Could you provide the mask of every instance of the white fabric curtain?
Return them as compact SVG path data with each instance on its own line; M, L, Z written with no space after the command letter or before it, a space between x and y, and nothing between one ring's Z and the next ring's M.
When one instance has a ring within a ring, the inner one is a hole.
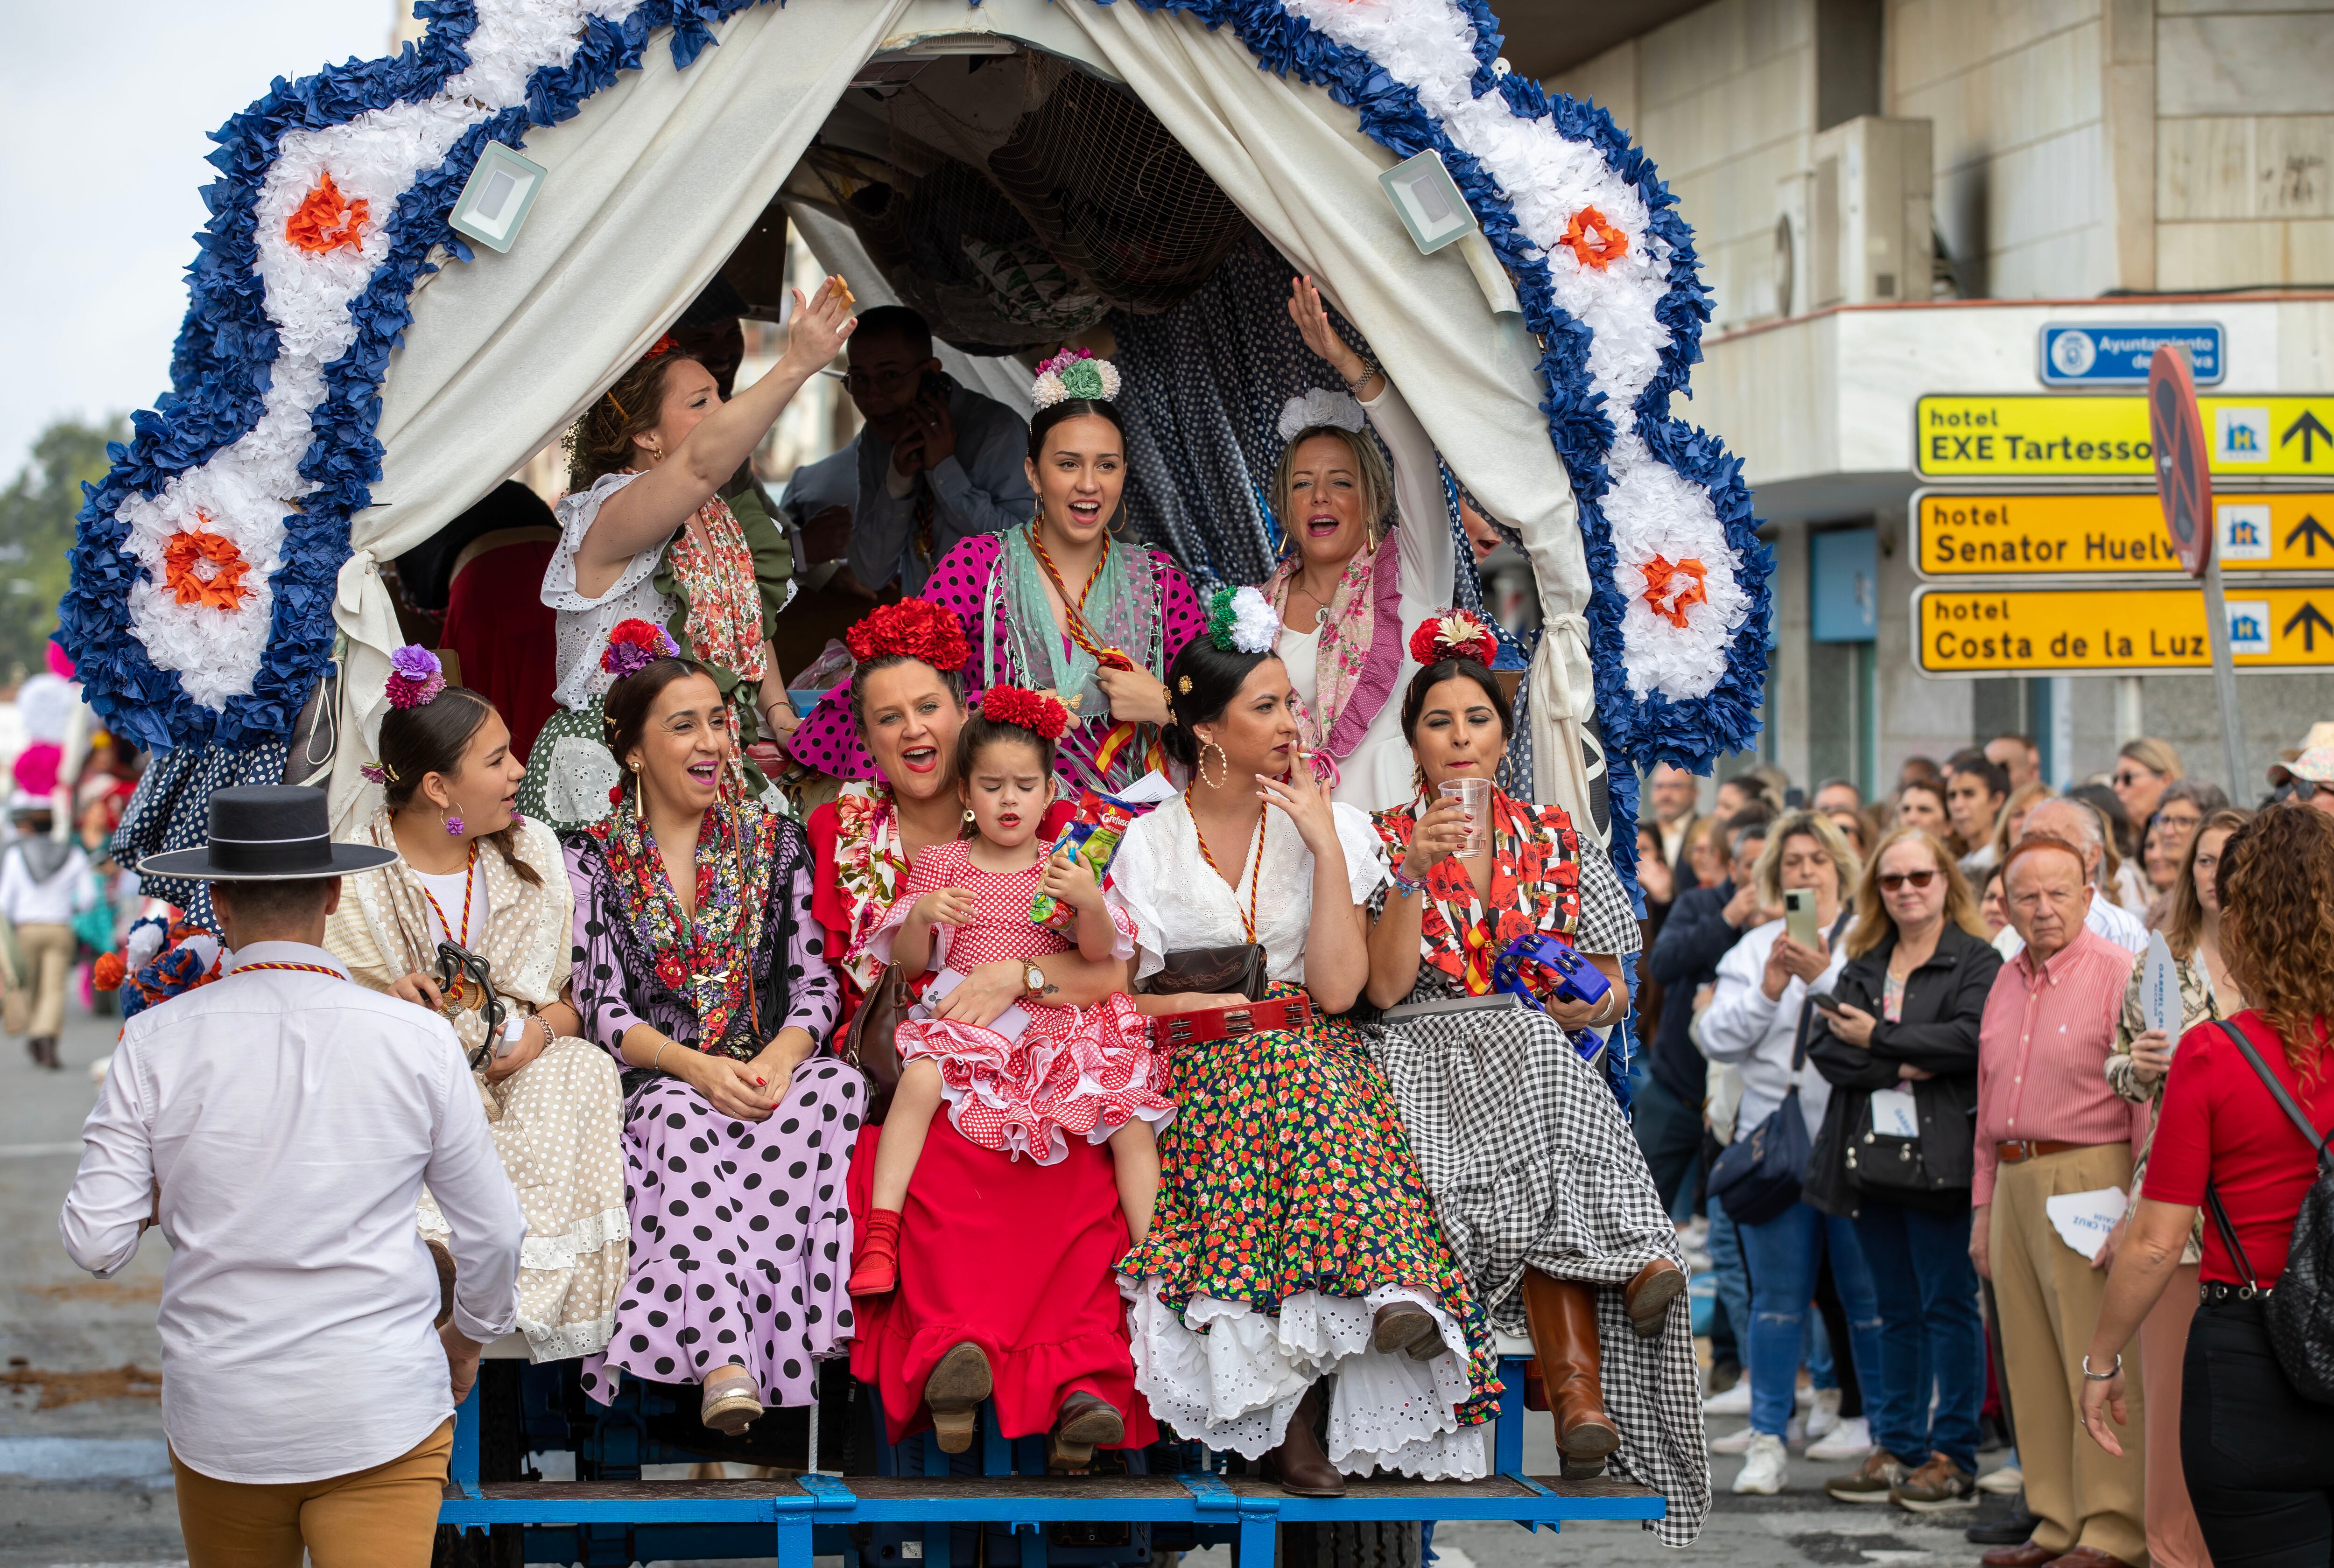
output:
M371 806L357 767L371 752L398 627L376 564L425 540L560 430L687 306L775 193L856 69L889 35L911 0L790 0L747 10L717 30L721 43L677 73L659 39L642 66L587 102L573 120L531 137L527 152L551 172L514 252L449 265L415 294L414 320L383 387L384 477L353 529L355 553L341 573L336 617L350 643L333 797L336 826L352 824ZM1185 14L1083 0L984 0L973 26L1042 40L1067 19L1276 246L1319 279L1418 413L1454 473L1522 539L1537 576L1547 627L1530 677L1538 794L1592 822L1578 726L1594 710L1583 611L1590 591L1571 489L1538 409L1538 348L1516 313L1494 311L1460 245L1423 258L1393 212L1375 178L1394 162L1326 92L1266 73L1231 32L1210 32Z

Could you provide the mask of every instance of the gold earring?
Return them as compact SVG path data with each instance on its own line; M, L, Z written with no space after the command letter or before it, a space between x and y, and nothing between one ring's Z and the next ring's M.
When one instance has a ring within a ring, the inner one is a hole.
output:
M1212 789L1222 789L1229 780L1229 755L1216 743L1210 740L1202 743L1199 756L1197 771L1202 782ZM1206 761L1209 751L1213 751L1219 759L1219 777L1210 779L1206 773Z

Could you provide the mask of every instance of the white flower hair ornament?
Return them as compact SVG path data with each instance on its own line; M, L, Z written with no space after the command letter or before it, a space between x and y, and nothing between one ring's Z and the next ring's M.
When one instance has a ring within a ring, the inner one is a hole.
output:
M1278 419L1278 433L1283 443L1292 441L1305 429L1329 427L1357 433L1363 428L1366 419L1360 403L1347 392L1314 387L1287 401Z
M1040 364L1031 390L1034 409L1043 409L1066 400L1112 401L1117 397L1122 383L1119 374L1111 361L1095 357L1089 350L1066 350Z
M1220 649L1249 654L1268 653L1275 647L1279 628L1279 617L1266 596L1255 586L1217 589L1209 597L1205 628L1211 641Z

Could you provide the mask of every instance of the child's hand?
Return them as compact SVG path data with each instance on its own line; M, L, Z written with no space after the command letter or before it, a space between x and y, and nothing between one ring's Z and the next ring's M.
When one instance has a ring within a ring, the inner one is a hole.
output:
M1068 908L1082 913L1101 907L1104 901L1101 886L1088 868L1075 860L1066 848L1053 855L1048 861L1041 881L1041 890Z
M913 910L930 925L956 927L969 922L975 912L975 901L971 893L965 889L952 887L936 890L923 896Z

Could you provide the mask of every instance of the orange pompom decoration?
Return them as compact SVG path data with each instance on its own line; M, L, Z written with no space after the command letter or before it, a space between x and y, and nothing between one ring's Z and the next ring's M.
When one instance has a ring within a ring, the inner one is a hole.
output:
M126 961L121 954L110 952L100 955L94 961L92 969L92 985L97 991L112 992L119 989L127 975Z

